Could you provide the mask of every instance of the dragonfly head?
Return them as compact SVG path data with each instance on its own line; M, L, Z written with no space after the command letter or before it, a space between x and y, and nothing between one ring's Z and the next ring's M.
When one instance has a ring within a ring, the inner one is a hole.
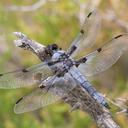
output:
M42 61L46 61L50 60L55 52L55 51L59 51L57 50L59 49L57 44L53 44L46 46L40 53L40 57Z
M59 48L57 44L50 44L52 45L48 45L45 50L46 54L49 55L50 55L49 61L51 59L53 61L57 61L62 57L60 56L64 55L65 51L60 48Z
M50 44L52 45L48 45L45 50L46 54L49 54L52 58L52 56L56 50L57 52L58 50L59 49L57 44Z
M55 49L55 51L59 49L57 44L52 44L47 46L48 50L54 51Z
M50 44L52 45L48 45L47 48L46 46L42 53L42 57L44 61L45 60L46 61L51 59L54 53L58 51L59 49L57 44Z

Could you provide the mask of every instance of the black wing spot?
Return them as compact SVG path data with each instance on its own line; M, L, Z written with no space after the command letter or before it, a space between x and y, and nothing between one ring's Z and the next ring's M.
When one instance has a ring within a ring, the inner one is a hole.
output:
M22 72L27 73L25 72L30 72L26 69L23 69Z
M92 12L90 12L87 17L89 18L92 14Z
M19 99L16 103L17 105L22 99L23 101L23 97Z
M119 35L114 38L116 39L120 37L124 35Z
M2 74L0 74L0 77L4 75Z
M97 51L100 52L102 51L102 48L98 48Z
M82 28L80 32L82 34L84 34L84 30Z
M80 58L80 59L76 61L75 66L77 67L82 63L86 63L87 59L86 57L82 57L84 58Z

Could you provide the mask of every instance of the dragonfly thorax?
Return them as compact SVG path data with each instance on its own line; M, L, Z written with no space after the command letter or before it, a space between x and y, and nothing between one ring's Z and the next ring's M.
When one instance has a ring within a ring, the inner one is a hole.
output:
M52 57L52 61L56 61L63 58L63 56L65 52L66 51L60 50L54 52Z
M64 76L65 72L66 74L74 64L74 61L73 60L68 58L64 58L62 59L61 56L60 54L59 59L61 58L62 60L59 60L61 61L57 63L52 65L51 67L52 67L53 72L55 72L57 76L62 77L60 76ZM63 55L63 54L62 53L62 55ZM56 59L57 59L57 58L56 57Z

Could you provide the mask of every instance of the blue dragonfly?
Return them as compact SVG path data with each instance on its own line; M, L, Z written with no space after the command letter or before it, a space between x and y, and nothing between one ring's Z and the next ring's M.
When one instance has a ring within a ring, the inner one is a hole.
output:
M97 36L100 30L101 24L101 17L97 11L93 11L88 14L82 26L80 31L67 50L67 51L62 50L64 49L59 48L57 44L48 45L43 47L41 55L43 59L41 63L25 69L0 74L0 89L10 89L15 88L28 87L36 84L36 88L29 94L19 99L16 103L14 109L15 113L19 114L22 113L35 110L53 103L63 98L66 94L70 93L71 90L77 86L81 86L91 97L104 107L109 108L109 106L104 96L100 92L96 90L94 86L89 82L87 78L94 75L106 70L113 65L128 48L128 34L122 34L115 37L108 41L104 45L89 53L81 57L79 56L86 51L86 49L93 46L95 42ZM20 39L21 43L17 43L18 46L23 45L23 39ZM21 36L21 33L16 32L15 34L18 36ZM19 42L19 40L16 41Z

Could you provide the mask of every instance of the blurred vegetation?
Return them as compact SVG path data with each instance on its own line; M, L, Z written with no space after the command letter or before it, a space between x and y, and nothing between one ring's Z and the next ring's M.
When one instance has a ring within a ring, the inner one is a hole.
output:
M15 38L11 32L20 31L26 34L31 38L45 45L55 42L64 49L68 48L69 45L76 35L78 33L82 19L88 14L88 12L94 8L98 8L103 16L102 29L97 41L100 45L103 41L103 43L112 37L118 34L123 33L128 31L128 13L126 13L128 10L128 0L111 0L106 1L98 0L60 0L48 1L35 11L20 11L20 9L15 11L11 11L8 7L16 5L17 6L27 6L33 4L38 1L34 0L1 0L0 3L0 71L2 72L15 69L23 66L29 66L33 64L39 63L39 59L37 58L31 53L27 51L24 51L14 46L13 41ZM76 111L72 113L69 113L70 107L63 103L59 103L51 105L43 109L33 112L23 114L19 115L15 115L13 111L13 106L18 98L25 94L30 92L31 89L4 90L3 90L1 88L0 93L0 128L65 128L95 128L96 126L90 116L80 111ZM96 88L98 88L101 92L106 93L109 98L112 99L119 97L128 97L128 61L127 57L128 53L127 51L121 58L113 67L99 75L95 76L93 81ZM112 111L113 115L119 123L122 128L128 128L127 123L128 118L125 114L115 115L117 108L113 108ZM111 14L114 12L117 18L112 20ZM113 12L109 12L112 10Z

